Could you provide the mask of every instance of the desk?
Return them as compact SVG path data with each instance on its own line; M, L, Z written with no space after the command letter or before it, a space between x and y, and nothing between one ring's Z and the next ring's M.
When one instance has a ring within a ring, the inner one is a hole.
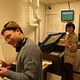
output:
M52 61L46 60L42 60L42 70L46 69L48 66L52 64Z
M58 74L58 75L62 73L60 73L62 69L63 64L64 66L63 61L63 57L64 53L62 52L63 53L51 52L51 53L45 54L44 55L44 59L42 63L43 67L42 65L43 73L43 78L44 76L43 80L47 80L47 72L54 73L54 74Z
M46 60L42 60L42 80L47 80L47 70L48 66L52 64L52 61Z

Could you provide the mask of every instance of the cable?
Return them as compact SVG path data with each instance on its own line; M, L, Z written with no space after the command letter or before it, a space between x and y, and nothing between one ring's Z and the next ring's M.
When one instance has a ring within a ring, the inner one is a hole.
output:
M69 0L68 0L68 5L70 11L70 4Z

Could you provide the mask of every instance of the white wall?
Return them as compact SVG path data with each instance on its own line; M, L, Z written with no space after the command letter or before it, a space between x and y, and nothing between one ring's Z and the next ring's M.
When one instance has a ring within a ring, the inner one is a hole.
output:
M0 30L4 24L8 21L10 20L14 20L18 22L24 31L26 36L30 37L31 39L35 40L35 29L28 26L27 24L28 20L27 18L30 16L28 16L28 10L27 12L28 8L24 6L26 6L27 5L24 0L11 0L13 1L9 0L5 1L7 0L0 0ZM66 22L61 22L61 10L65 10L68 9L68 3L58 4L53 4L48 6L52 6L51 7L50 11L47 6L45 11L45 5L41 3L40 2L39 10L38 8L38 13L41 19L40 25L39 34L37 34L37 38L39 38L39 41L42 41L46 34L52 32L65 31L65 26ZM74 17L74 22L76 26L76 28L75 32L78 33L79 22L80 6L80 1L76 2L69 3L71 4L71 10L72 8L75 12ZM31 16L32 14L32 12L29 13ZM46 25L46 21L47 19L47 23Z
M3 26L6 22L10 20L14 20L20 23L21 24L23 24L24 19L23 18L25 17L22 16L23 12L21 6L21 0L0 0L0 29L2 25Z
M54 32L60 32L65 31L65 26L66 22L61 22L61 11L64 10L68 10L69 9L68 4L69 3L64 3L60 4L56 4L48 5L46 8L47 24L47 33ZM78 33L79 24L79 20L80 8L80 1L76 1L78 2L74 2L70 3L70 9L74 10L74 21L73 21L76 27L75 32ZM52 9L48 9L49 5L51 8Z
M26 7L27 3L26 4L25 0L0 0L0 30L4 24L8 21L11 20L15 20L18 24L19 22L19 24L22 28L26 36L30 37L31 39L36 40L34 39L35 37L35 29L31 27L28 25L27 26L28 18L31 17L32 17L32 9L28 14L28 7ZM39 37L41 41L43 37L42 35L45 34L41 32L43 31L44 33L45 21L45 4L44 6L41 2L39 8L38 13L39 14L41 19L40 26L40 32Z
M28 25L27 26L28 18L31 17L32 17L32 9L28 14L28 10L27 3L24 1L26 0L0 0L0 30L1 30L3 26L6 22L10 20L14 20L20 25L24 32L24 34L30 38L35 41L35 37L36 36L37 39L40 39L38 41L42 40L43 37L45 33L44 29L45 30L44 26L45 28L45 4L44 6L41 2L39 7L38 14L39 14L41 19L40 26L38 27L40 27L39 31L40 29L39 33L37 30L38 34L38 35L34 35L37 34L35 32L35 28L31 27ZM13 48L7 44L4 43L6 42L4 42L2 37L0 34L0 59L4 60L4 59L6 55L6 59L8 62L8 56L10 60L13 56L11 56L13 53L15 59L15 53Z
M41 19L40 24L38 27L34 27L29 25L29 22L33 22L35 19L33 15L33 12L32 7L28 6L27 3L27 1L24 6L25 17L24 15L25 19L25 25L23 26L25 26L23 30L24 30L25 35L32 39L33 40L37 42L41 41L43 38L45 34L45 30L44 32L45 28L45 21L46 19L45 16L46 18L45 11L46 13L45 9L45 5L41 3L39 5L38 11L38 15L40 18ZM36 38L36 39L35 40L35 38Z
M23 13L21 5L22 7L21 2L21 0L0 0L0 30L1 30L3 26L6 22L10 20L14 20L19 23L21 24L19 25L23 25L24 19L24 17L22 15ZM11 46L4 42L4 40L2 36L0 34L0 60L5 60L9 62L10 60L11 62L15 61L16 53L14 49L14 48L11 47Z
M44 8L47 6L41 3L40 4L38 12L40 16L41 20L40 25L40 41L42 41L46 34L46 9Z

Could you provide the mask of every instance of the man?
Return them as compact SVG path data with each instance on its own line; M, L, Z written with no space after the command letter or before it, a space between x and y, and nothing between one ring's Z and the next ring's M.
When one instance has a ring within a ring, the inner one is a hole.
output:
M11 69L7 66L0 67L0 76L4 77L5 76L10 79L13 80L41 80L41 76L42 64L42 55L41 51L37 45L32 41L28 38L25 37L22 30L18 24L14 21L10 21L6 23L3 28L1 32L2 36L4 36L5 39L7 43L13 46L16 50L16 52L18 52L16 60L16 71L9 70Z

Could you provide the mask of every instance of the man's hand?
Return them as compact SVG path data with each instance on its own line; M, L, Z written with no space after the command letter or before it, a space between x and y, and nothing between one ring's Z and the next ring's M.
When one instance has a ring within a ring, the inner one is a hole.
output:
M1 67L0 68L0 75L1 77L5 77L5 74L7 70L7 68Z
M0 61L0 67L9 68L10 68L10 64L7 63L1 60Z

